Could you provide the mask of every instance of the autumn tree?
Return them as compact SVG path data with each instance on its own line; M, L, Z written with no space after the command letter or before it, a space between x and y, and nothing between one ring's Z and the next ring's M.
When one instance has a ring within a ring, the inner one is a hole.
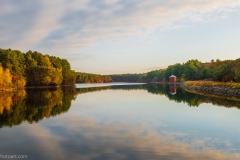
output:
M10 70L8 69L5 70L1 65L0 68L0 84L1 90L7 89L12 87L12 83L11 79L12 77L10 73Z

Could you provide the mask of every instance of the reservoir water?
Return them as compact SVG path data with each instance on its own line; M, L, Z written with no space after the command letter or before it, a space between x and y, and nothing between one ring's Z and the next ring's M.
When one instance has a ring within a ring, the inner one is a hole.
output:
M67 87L51 89L34 89L20 90L12 92L0 92L0 155L27 155L27 159L98 159L102 160L109 159L122 159L139 160L144 159L179 160L183 159L185 160L202 159L213 160L240 159L240 101L234 98L226 100L221 97L214 97L207 95L200 95L189 93L178 87L160 85L144 84L112 83L114 84L77 84L76 87Z

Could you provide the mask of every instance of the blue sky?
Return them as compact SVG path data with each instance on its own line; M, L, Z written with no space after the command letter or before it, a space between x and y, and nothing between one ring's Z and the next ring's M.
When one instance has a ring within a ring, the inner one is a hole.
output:
M176 63L182 63L192 59L197 59L203 62L208 62L212 59L220 59L220 60L240 58L240 0L184 0L180 1L172 0L104 0L38 0L23 0L19 1L13 0L1 0L0 5L0 48L8 48L17 49L25 52L29 50L35 50L45 54L54 55L66 59L71 63L72 69L79 71L103 74L124 73L142 73L161 68L165 68L169 65Z

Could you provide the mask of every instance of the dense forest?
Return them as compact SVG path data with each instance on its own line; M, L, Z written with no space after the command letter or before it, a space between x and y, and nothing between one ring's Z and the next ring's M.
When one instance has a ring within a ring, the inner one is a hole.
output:
M181 64L179 63L172 65L169 66L165 69L161 69L152 71L147 73L142 79L146 82L161 82L168 81L169 76L174 75L177 77L177 81L196 80L212 80L222 82L240 82L240 57L239 59L233 60L227 60L221 61L217 59L216 61L212 60L211 62L207 63L203 63L197 60L190 60L185 63Z
M47 86L68 85L72 85L76 83L101 83L110 82L113 80L109 76L105 76L93 74L77 72L71 69L71 65L66 59L62 59L54 56L44 55L42 53L29 51L25 53L17 50L5 49L0 49L0 90L3 90L13 88L21 88L25 86Z
M107 83L112 82L112 80L110 76L104 75L95 74L87 73L80 72L76 72L76 83Z
M21 51L8 49L4 50L5 49L0 49L0 89L13 88L17 88L27 86L46 86L50 85L54 86L59 85L70 85L75 84L76 76L69 63L66 59L60 59L59 57L44 55L38 52L34 52L30 51L23 53Z
M115 74L113 75L109 75L111 78L113 82L143 82L143 78L144 74Z

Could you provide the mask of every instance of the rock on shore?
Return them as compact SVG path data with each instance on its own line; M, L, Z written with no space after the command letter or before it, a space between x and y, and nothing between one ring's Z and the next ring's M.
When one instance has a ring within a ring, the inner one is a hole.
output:
M233 96L240 97L240 89L235 89L228 87L223 87L217 86L213 87L207 86L209 87L203 86L190 86L182 84L180 84L181 87L188 90L192 90L198 92L212 94L226 96Z

